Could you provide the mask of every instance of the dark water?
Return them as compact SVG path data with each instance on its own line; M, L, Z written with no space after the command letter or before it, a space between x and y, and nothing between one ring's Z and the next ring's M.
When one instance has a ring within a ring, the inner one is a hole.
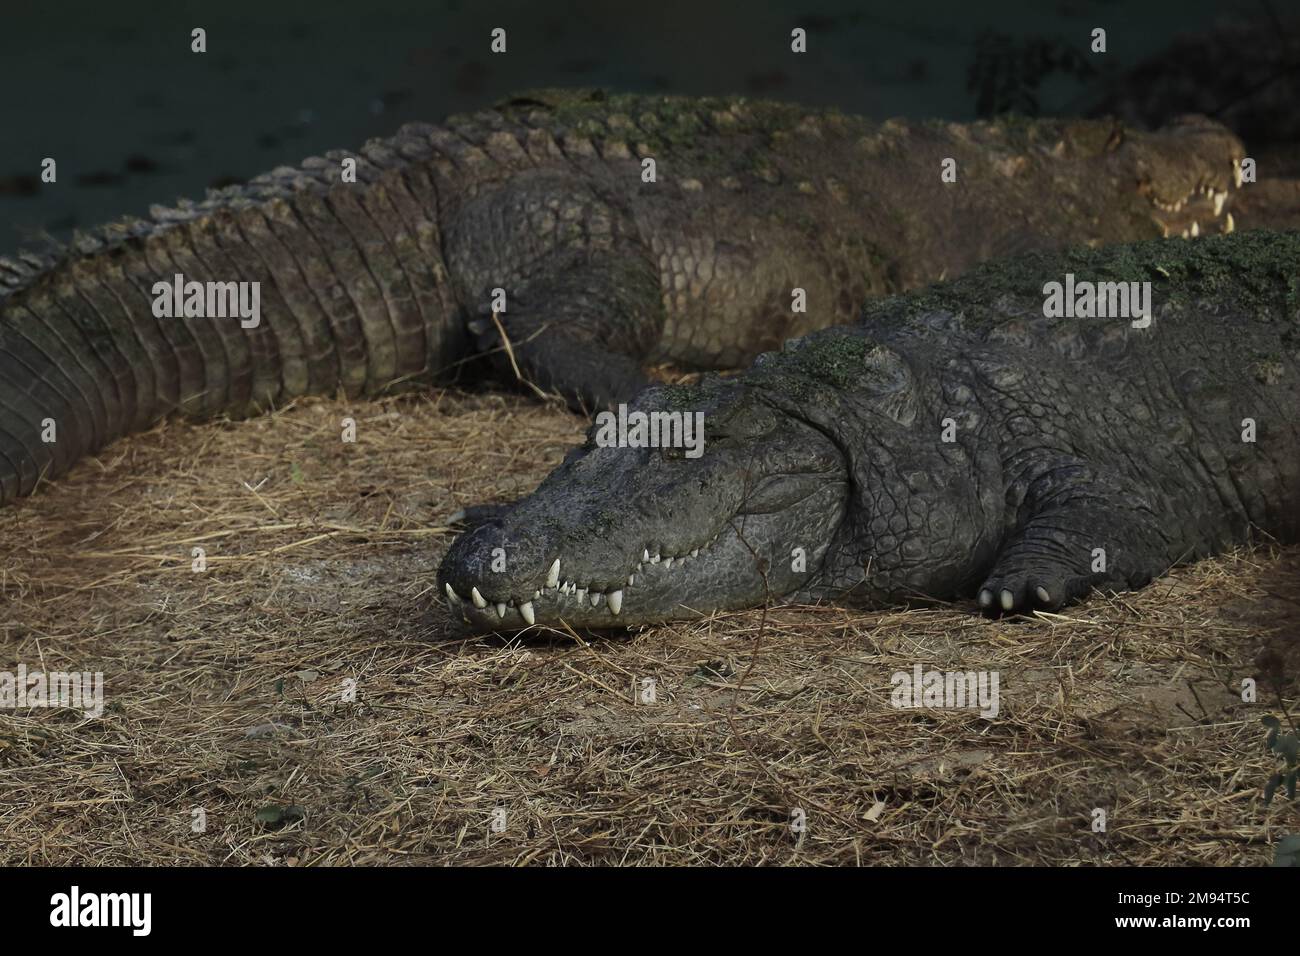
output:
M880 118L896 115L973 119L981 99L967 82L982 34L1001 32L1012 42L1037 38L1087 59L1096 74L1084 78L1059 70L1034 87L1035 107L1045 114L1076 112L1121 72L1166 46L1177 32L1206 29L1231 8L1209 0L1151 3L1074 0L981 3L968 0L859 4L834 0L655 0L651 2L488 2L421 0L105 3L0 0L0 76L6 96L0 142L0 252L14 250L44 232L60 237L125 213L144 214L151 202L167 203L331 148L354 147L411 119L435 121L448 113L480 107L528 87L598 85L620 90L752 95L831 105ZM791 53L790 31L799 25L808 31L808 53ZM43 157L57 159L58 181L47 185L38 179ZM1089 54L1090 31L1107 29L1108 53ZM489 52L492 28L507 29L507 53ZM192 53L190 33L197 26L207 30L207 53Z

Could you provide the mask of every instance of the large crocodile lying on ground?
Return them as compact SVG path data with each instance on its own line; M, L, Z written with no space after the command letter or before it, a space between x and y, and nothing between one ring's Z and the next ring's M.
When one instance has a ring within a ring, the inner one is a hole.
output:
M689 99L572 93L539 93L438 126L412 125L355 153L335 152L210 195L206 201L152 210L152 220L115 224L52 255L0 261L0 504L13 499L114 439L177 411L195 416L244 415L308 394L369 395L430 380L486 351L508 378L516 374L590 409L640 391L646 361L704 368L739 366L794 335L847 320L867 298L958 274L977 262L1009 251L1231 230L1229 201L1241 145L1224 127L1192 119L1149 134L1104 121L1011 120L972 125L869 121L829 111L733 99ZM207 291L207 309L236 289L215 283L260 282L260 312L246 329L238 318L155 317L156 300L177 274ZM341 180L347 160L356 160L356 183ZM806 312L793 311L796 288L806 295ZM941 180L947 158L957 181Z
M658 622L785 599L863 604L970 596L987 610L1056 609L1093 588L1137 588L1174 565L1244 541L1254 528L1286 541L1300 537L1300 233L1251 232L1188 243L1147 242L992 263L957 281L869 303L862 324L816 332L763 356L740 377L649 389L632 412L704 413L704 454L691 458L681 448L601 447L598 427L532 495L456 540L443 561L439 582L453 608L478 628L516 629L531 623L595 628ZM1110 317L1048 318L1050 282L1151 282L1149 318Z

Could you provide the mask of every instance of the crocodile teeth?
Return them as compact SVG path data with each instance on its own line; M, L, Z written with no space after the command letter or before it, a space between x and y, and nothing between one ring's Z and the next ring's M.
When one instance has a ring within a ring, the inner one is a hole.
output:
M479 591L476 586L471 589L471 598L476 608L482 609L486 607L487 603Z
M580 602L586 598L588 588L581 588L577 589L573 592L576 596L578 601Z
M655 554L649 558L651 564L656 564L660 563L661 559L660 554Z
M671 569L673 565L675 559L672 557L668 557L670 558L665 559L664 564L665 569Z
M1228 195L1226 191L1213 193L1214 213L1216 217L1221 214Z
M695 547L690 553L690 557L694 558L699 556L699 549Z
M1234 161L1232 165L1234 184L1236 188L1240 188L1243 184L1242 171L1241 173L1240 163Z
M546 581L546 588L556 588L559 584L560 559L557 558L550 567Z
M1199 224L1194 220L1190 228L1190 235L1194 238L1199 236L1200 232L1199 228Z
M1233 232L1235 228L1235 225L1232 214L1228 212L1224 226L1224 234L1229 234Z
M627 581L627 585L631 587L634 583L635 574L629 574ZM621 595L621 591L617 592Z
M498 602L495 606L495 608L499 618L504 618L506 610L507 604Z
M602 596L601 592L592 592L590 595L590 602L592 607L598 607Z
M642 561L643 563L651 560L648 549L643 549Z
M621 612L623 596L623 590L612 591L608 595L608 602L611 612L616 616Z
M449 583L445 583L445 591L449 599L453 602L459 602L460 598Z
M528 625L533 625L535 621L534 607L532 602L527 602L519 605L519 610L523 618Z

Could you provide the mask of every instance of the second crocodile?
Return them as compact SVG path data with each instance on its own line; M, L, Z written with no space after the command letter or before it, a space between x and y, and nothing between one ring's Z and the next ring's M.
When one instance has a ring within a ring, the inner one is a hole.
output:
M540 92L437 126L414 124L355 153L333 152L175 207L78 237L66 251L0 260L0 505L65 472L78 459L175 411L197 417L248 415L308 394L371 395L432 380L487 353L507 378L520 377L590 410L633 395L644 385L647 362L701 368L737 367L792 336L848 320L866 299L964 272L979 261L1022 250L1231 230L1229 203L1242 146L1223 126L1192 118L1148 134L1107 121L1007 120L977 124L883 122L769 101ZM157 307L159 293L193 284L218 305L216 317L187 303L181 315ZM256 282L260 314L246 324L221 309L235 284Z

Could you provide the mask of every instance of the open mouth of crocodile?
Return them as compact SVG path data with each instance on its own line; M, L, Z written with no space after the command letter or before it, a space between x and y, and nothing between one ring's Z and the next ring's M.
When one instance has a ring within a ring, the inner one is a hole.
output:
M1242 182L1239 163L1233 162L1231 183L1226 179L1216 182L1202 181L1179 199L1160 195L1149 183L1139 184L1139 192L1145 195L1152 209L1152 219L1160 227L1163 238L1178 237L1189 239L1216 233L1229 234L1235 230L1235 221L1228 207L1232 191L1240 187Z

